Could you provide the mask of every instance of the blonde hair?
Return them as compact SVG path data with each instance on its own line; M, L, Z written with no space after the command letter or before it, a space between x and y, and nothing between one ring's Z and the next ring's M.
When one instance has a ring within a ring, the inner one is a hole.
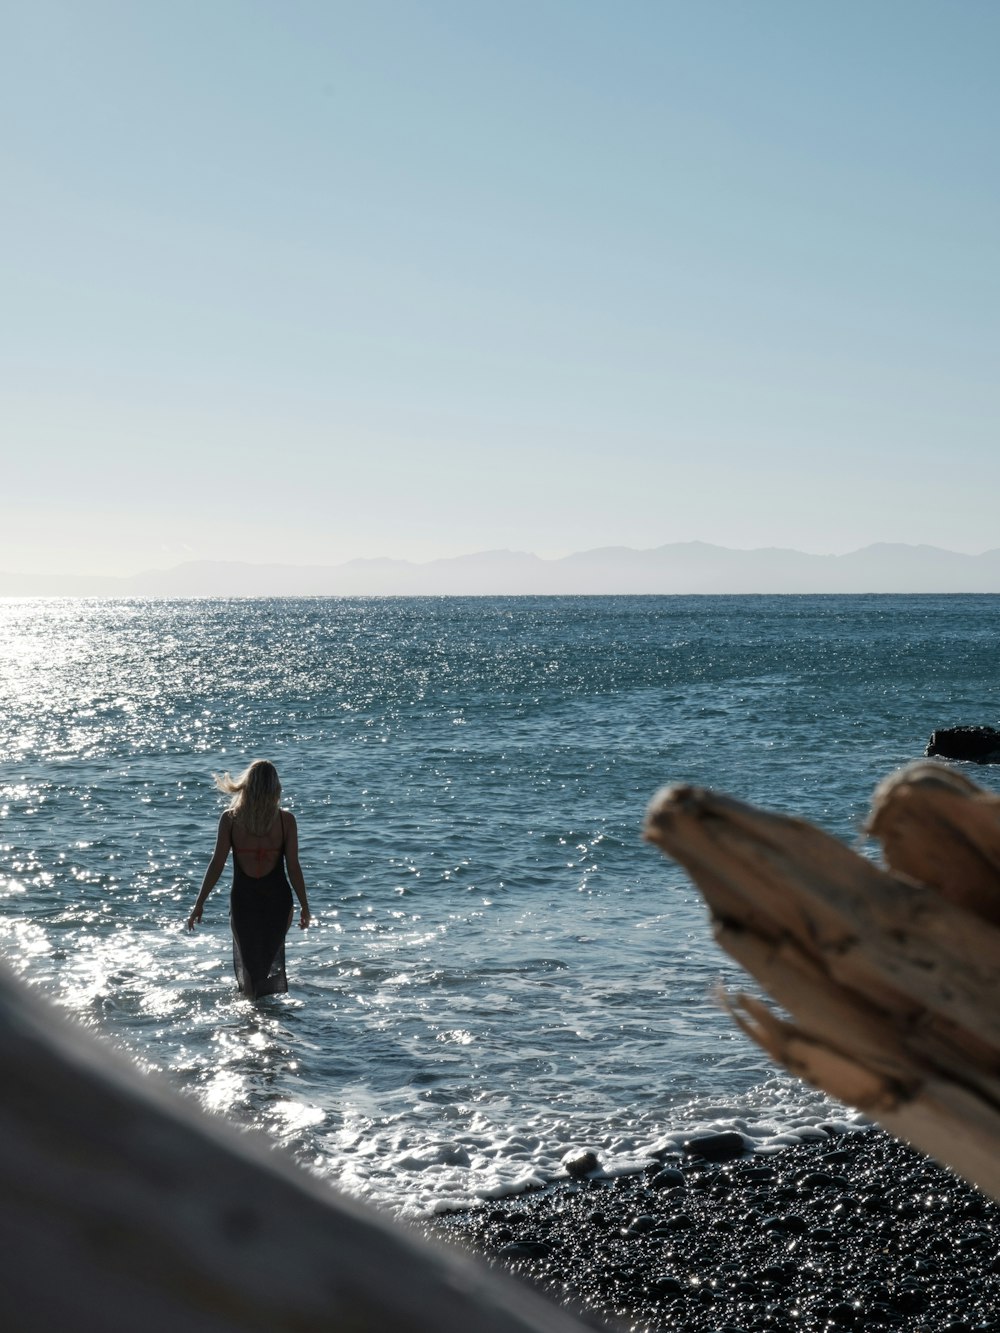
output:
M266 836L278 811L281 792L281 785L277 771L273 764L265 760L255 760L234 779L227 772L222 775L213 774L214 781L219 790L232 796L227 809L246 831L253 836Z

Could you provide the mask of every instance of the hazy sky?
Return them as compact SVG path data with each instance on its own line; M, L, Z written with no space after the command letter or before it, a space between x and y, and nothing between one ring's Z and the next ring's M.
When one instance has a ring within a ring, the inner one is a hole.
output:
M0 10L3 481L0 485L0 570L127 573L197 557L317 563L381 554L419 559L503 546L551 555L610 543L647 547L684 539L834 553L877 540L927 542L973 552L1000 545L1000 206L1000 5L994 0L296 0L9 1Z

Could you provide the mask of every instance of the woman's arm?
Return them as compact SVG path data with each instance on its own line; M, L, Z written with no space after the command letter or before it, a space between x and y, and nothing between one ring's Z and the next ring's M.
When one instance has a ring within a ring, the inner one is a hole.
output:
M285 816L286 831L285 846L285 859L288 878L299 902L301 909L299 925L302 930L311 923L311 913L308 905L305 882L298 855L298 839L297 826L294 816L286 811Z
M187 921L187 930L193 930L196 924L201 921L204 903L217 882L224 868L232 842L232 820L228 812L224 812L220 819L215 850L204 877L196 903Z

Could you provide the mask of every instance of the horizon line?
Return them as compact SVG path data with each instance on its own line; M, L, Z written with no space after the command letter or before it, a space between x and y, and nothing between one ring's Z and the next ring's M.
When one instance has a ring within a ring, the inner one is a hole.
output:
M168 565L148 565L128 573L100 573L93 571L53 571L0 568L0 578L7 579L128 581L156 575L165 575L199 566L212 566L311 572L339 570L358 565L403 565L418 569L486 557L517 557L551 566L581 557L621 553L650 555L673 549L700 547L712 551L743 555L771 553L834 561L878 550L925 551L972 561L1000 553L1000 545L973 552L960 551L926 542L902 542L878 540L841 552L816 552L790 546L768 545L745 547L731 547L698 538L644 547L616 544L584 548L556 556L546 556L516 547L481 548L454 555L432 557L424 560L398 556L355 556L340 560L324 562L253 561L240 558L194 557Z

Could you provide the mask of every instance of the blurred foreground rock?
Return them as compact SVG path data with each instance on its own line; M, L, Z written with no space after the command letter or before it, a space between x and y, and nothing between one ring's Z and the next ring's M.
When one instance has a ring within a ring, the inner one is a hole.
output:
M787 1018L745 993L724 999L739 1026L790 1071L863 1112L995 1197L1000 1198L1000 824L1000 799L943 764L921 761L888 778L875 792L868 830L881 842L887 869L882 869L805 821L773 814L691 785L667 788L650 805L644 835L686 868L708 903L716 939L780 1005Z

